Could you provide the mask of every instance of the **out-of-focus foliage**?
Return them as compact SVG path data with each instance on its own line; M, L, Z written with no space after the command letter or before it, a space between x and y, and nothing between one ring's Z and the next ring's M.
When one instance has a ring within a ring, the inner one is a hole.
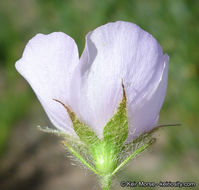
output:
M122 20L133 22L137 24L147 31L155 36L163 47L164 52L167 52L170 57L169 79L167 96L160 117L161 123L181 122L182 126L165 129L165 141L161 148L161 166L159 167L161 171L174 165L184 174L182 176L191 178L197 175L196 168L199 172L198 162L195 161L199 159L199 52L199 1L195 0L105 0L20 0L1 0L0 3L0 151L2 155L10 133L19 119L23 119L31 106L34 98L33 93L27 84L16 71L14 67L15 61L21 57L24 47L28 40L38 33L49 33L55 31L62 31L73 37L76 41L79 47L81 53L83 49L85 35L90 31L101 25L111 21ZM186 162L191 158L191 163L186 166ZM139 175L144 175L142 170ZM149 176L155 176L154 173ZM183 172L186 170L187 174Z

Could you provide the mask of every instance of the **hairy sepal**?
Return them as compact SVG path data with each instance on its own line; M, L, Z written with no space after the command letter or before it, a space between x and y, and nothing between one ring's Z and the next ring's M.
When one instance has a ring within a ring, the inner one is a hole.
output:
M122 83L123 93L123 98L113 116L108 122L105 126L103 132L103 137L102 142L93 147L93 156L95 160L96 166L96 168L100 171L105 175L110 175L114 170L117 166L120 156L121 150L126 139L128 135L128 123L126 105L126 96L124 86Z
M103 133L103 141L105 142L114 148L114 147L120 150L128 135L128 121L127 117L126 100L126 96L124 87L122 84L123 92L123 98L119 105L119 106L116 111L112 118L109 121L104 128Z

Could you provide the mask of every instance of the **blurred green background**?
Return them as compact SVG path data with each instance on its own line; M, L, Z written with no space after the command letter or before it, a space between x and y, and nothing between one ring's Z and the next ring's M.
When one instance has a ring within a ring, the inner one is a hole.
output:
M157 136L158 141L150 150L139 157L125 170L118 175L113 184L115 189L121 189L119 183L122 179L127 180L162 181L193 181L198 183L199 175L199 0L194 0L71 0L0 0L0 7L0 186L0 190L47 189L92 189L99 189L90 173L85 179L84 173L78 168L70 165L70 160L66 158L65 153L59 145L59 139L43 134L34 127L38 124L46 125L48 121L42 109L30 87L16 71L13 64L19 59L28 40L38 33L49 33L55 31L63 31L75 39L81 53L84 46L86 34L97 27L108 22L120 20L134 22L157 38L163 49L170 57L168 92L160 116L160 123L181 123L182 126L162 129ZM41 155L45 151L45 156L36 159L37 155ZM86 180L77 182L78 177ZM40 168L35 174L35 167ZM44 144L42 149L39 143ZM66 162L69 163L65 169Z

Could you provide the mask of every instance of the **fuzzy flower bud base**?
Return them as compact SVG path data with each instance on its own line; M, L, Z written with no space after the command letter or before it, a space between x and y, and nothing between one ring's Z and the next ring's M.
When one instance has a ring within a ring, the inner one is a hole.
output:
M133 141L129 143L124 143L128 135L128 125L126 105L126 98L124 86L122 83L123 93L123 98L113 117L109 121L104 128L103 135L103 139L99 139L91 129L77 118L75 114L70 108L59 101L55 100L63 106L64 106L68 113L73 123L73 126L79 138L71 137L65 133L54 130L46 129L40 129L46 132L54 133L60 136L64 137L63 143L70 152L84 165L96 174L101 178L101 184L103 190L109 190L111 185L111 177L114 175L133 158L143 151L147 148L153 143L155 139L151 137L151 133L156 130L146 133L145 133L138 138Z

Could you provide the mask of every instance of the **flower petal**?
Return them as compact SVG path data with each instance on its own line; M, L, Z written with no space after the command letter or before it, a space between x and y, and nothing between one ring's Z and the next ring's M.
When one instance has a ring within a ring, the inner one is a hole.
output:
M158 78L154 78L154 79L149 86L146 86L145 92L139 95L141 96L129 103L128 107L129 113L128 111L129 117L129 136L127 140L128 141L130 141L138 137L144 132L150 131L153 128L157 125L160 110L164 101L166 93L168 78L168 70L169 58L167 54L164 55L164 60L162 64L163 66L161 74L158 80Z
M69 96L70 91L69 88L71 81L71 77L74 71L75 66L79 63L78 50L76 44L72 38L65 34L60 32L55 32L47 35L39 34L32 38L28 43L24 51L22 58L16 62L16 68L21 75L27 80L35 92L37 96L44 108L47 114L51 121L58 129L71 133L73 132L72 124L67 112L64 107L52 99L56 99L70 106L71 102L69 99L70 95Z
M102 138L103 128L108 121L113 115L119 104L122 98L122 88L121 83L123 79L127 96L127 105L129 121L129 131L139 131L139 133L149 129L157 118L164 96L158 101L160 106L155 106L154 109L151 109L152 115L146 115L150 113L142 110L148 109L147 105L150 105L150 100L156 100L155 92L162 76L164 65L164 56L160 46L153 36L146 32L136 25L131 23L119 21L114 23L109 23L98 28L88 34L86 40L86 45L83 53L80 59L80 63L77 67L74 77L81 80L80 81L76 80L76 85L73 85L74 91L77 92L73 98L77 100L76 107L80 108L74 108L80 115L79 117L93 129L100 138ZM139 123L141 115L143 121ZM148 104L144 105L148 100ZM155 96L152 98L152 93ZM167 88L165 86L161 88Z

